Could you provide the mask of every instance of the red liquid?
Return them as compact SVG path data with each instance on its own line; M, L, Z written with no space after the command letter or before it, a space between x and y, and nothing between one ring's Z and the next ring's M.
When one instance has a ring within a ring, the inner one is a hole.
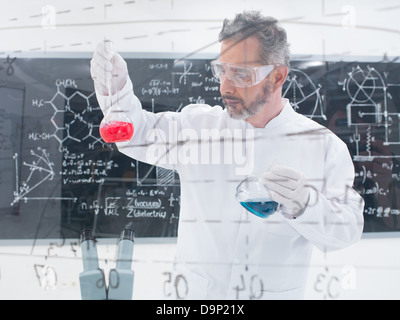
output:
M103 140L107 143L111 143L129 141L132 137L134 132L134 128L132 124L128 122L116 121L110 121L105 124L101 125L100 130L100 134Z

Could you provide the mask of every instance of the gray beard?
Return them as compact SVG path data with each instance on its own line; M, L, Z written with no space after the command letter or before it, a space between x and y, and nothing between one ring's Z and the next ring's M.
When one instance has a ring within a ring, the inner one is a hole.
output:
M246 105L244 101L240 98L240 105L243 107L240 109L224 104L227 110L229 115L232 119L239 120L244 120L257 114L263 109L265 105L268 101L271 95L271 86L268 82L263 88L263 92L259 94L253 102L248 105Z

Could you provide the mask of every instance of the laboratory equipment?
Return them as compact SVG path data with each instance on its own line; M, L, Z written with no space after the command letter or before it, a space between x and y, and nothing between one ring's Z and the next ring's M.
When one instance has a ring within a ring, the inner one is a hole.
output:
M278 209L279 204L271 199L269 195L269 191L267 187L263 184L262 179L254 176L250 176L242 181L238 186L236 190L236 198L242 206L250 212L261 218L267 218L274 213Z
M130 229L123 229L119 241L116 268L110 270L108 285L107 285L103 270L99 268L97 249L95 239L91 230L86 229L81 232L81 246L84 271L79 275L82 300L131 300L133 295L134 270L131 270L132 264L134 236L134 231Z
M110 270L108 292L108 300L131 300L133 294L134 272L131 268L132 264L133 251L134 241L134 231L130 229L124 229L121 233L120 241L119 242L117 260L115 269Z
M107 300L107 291L104 273L99 267L97 249L95 240L93 234L91 230L83 230L81 234L81 246L83 266L84 271L79 275L81 295L82 300Z
M128 118L124 119L117 120L115 116L117 111L113 110L112 112L114 115L107 114L104 118L100 126L100 134L103 140L107 143L123 142L131 140L134 132L134 128L133 125Z
M102 138L106 143L110 143L123 142L131 140L133 136L134 132L134 128L132 120L129 117L119 106L118 91L122 88L112 88L113 84L112 77L113 79L113 75L111 70L111 74L106 74L103 76L107 79L109 79L107 88L108 92L109 100L110 105L100 125L100 134ZM113 60L115 55L112 48L112 43L109 41L105 41L105 48L111 60ZM113 89L115 89L116 99L117 100L113 101ZM105 67L104 69L106 73L107 72Z

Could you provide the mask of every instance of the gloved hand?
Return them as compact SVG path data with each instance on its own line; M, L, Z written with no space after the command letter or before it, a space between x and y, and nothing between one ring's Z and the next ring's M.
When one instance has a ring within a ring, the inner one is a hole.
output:
M126 83L129 76L126 62L119 54L113 51L112 47L112 43L108 41L104 41L98 45L91 61L90 71L96 90L100 93L104 95L114 94L122 89Z
M274 165L268 172L264 173L262 179L264 184L269 190L271 199L281 205L284 212L292 217L296 217L302 214L309 201L310 188L307 184L307 178L301 173L293 169L284 166Z

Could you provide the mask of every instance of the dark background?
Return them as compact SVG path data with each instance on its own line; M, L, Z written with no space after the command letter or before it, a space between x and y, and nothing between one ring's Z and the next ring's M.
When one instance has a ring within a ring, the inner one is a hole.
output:
M118 237L122 228L129 227L134 229L137 237L175 237L178 225L180 188L177 173L138 162L119 153L114 146L101 141L98 128L103 116L98 106L89 69L89 59L15 58L10 57L0 62L0 192L0 239L78 238L82 228L94 228L98 237ZM399 64L388 62L360 62L292 61L292 70L284 87L284 96L290 99L295 109L334 131L348 146L354 161L356 176L354 188L365 198L365 233L399 231L400 177L400 137ZM187 104L194 103L221 104L219 87L212 77L207 59L176 60L172 59L127 59L136 94L148 111L178 111ZM137 203L151 203L154 207L140 208Z

